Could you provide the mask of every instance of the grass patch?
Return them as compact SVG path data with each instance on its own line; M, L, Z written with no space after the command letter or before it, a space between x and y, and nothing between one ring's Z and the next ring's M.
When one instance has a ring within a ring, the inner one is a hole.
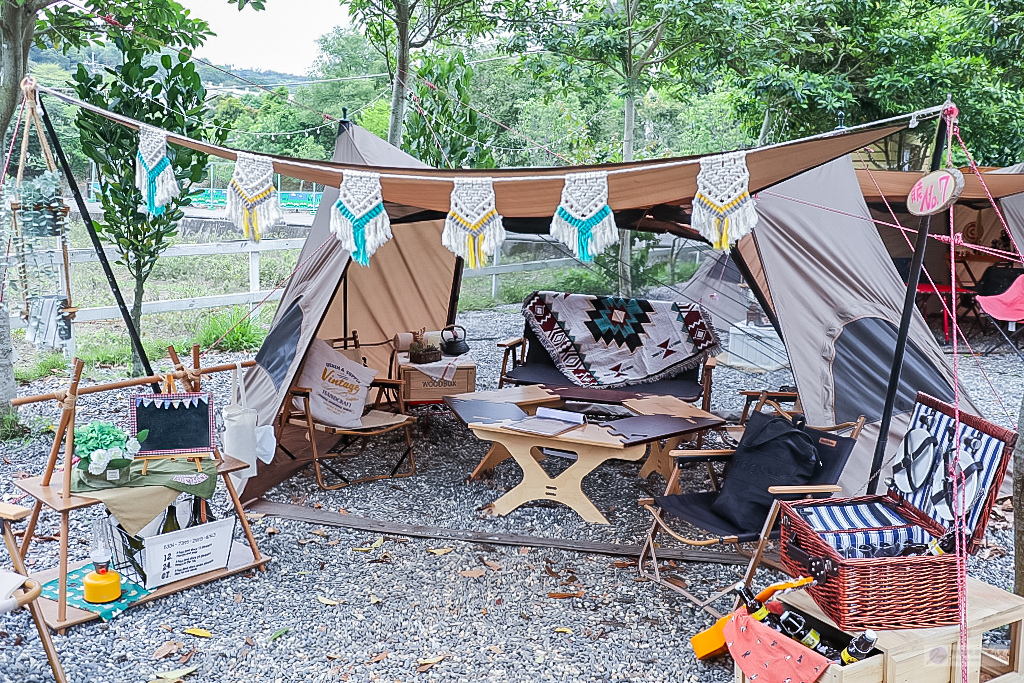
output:
M27 435L32 431L29 427L20 421L17 412L13 410L7 413L0 414L0 441L6 441L14 439L19 439Z
M267 329L258 321L258 315L246 317L249 311L247 307L240 306L206 315L196 328L194 336L201 349L205 350L215 344L217 349L231 352L256 350L260 347L267 333Z
M132 358L131 342L127 332L113 328L103 328L88 334L78 334L77 339L77 356L88 366L130 366ZM143 338L143 349L151 362L166 357L167 347L172 345L179 346L173 339Z
M68 365L62 353L53 352L44 354L37 358L29 365L20 367L15 367L14 371L15 379L20 383L28 383L44 377L62 373L67 369ZM0 422L0 434L4 428Z

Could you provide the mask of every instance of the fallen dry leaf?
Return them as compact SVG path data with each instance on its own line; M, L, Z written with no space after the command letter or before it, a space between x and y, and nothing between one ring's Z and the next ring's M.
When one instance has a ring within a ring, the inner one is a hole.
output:
M313 505L314 510L315 509L320 509L323 507L322 503L318 502Z
M371 658L368 663L377 663L383 661L388 655L388 651L384 651Z
M274 535L280 533L279 531L280 530L275 527L269 527L265 530L268 535Z
M238 593L237 593L233 595L233 600L235 603L239 603L243 602L244 598L242 594Z
M683 588L687 588L688 584L683 580L677 577L665 576L667 577L663 577L665 581L678 587Z
M339 507L338 512L341 514L346 514L344 515L350 514L348 510L347 509L343 507Z
M171 632L174 630L171 626L164 624L162 624L158 627L166 631Z
M190 650L190 651L179 658L178 663L184 665L188 663L188 662L194 655L198 651L194 648Z
M379 548L383 545L384 539L382 536L369 546L365 547L357 547L352 549L355 551L364 552L368 552L375 549Z
M467 578L481 578L486 574L486 570L480 569L474 569L472 570L464 570L459 572L460 575Z
M369 600L370 604L377 604L382 603L382 599L377 596L373 594L371 594Z
M448 655L441 655L436 657L421 659L417 661L418 666L417 673L422 673L428 670L441 661Z
M440 556L452 552L454 548L447 547L445 548L427 549L427 551L435 555Z
M369 563L390 563L393 559L390 553L385 552L379 556L379 557L369 561Z
M183 647L183 643L175 641L169 640L163 643L153 654L153 659L161 659L176 653Z
M328 535L327 531L321 528L312 531L309 533L316 535L317 535L327 539Z
M530 552L530 548L526 547L521 547L518 553L524 555L529 553Z
M321 603L328 606L335 606L339 604L339 602L319 595L315 598Z
M485 648L492 652L496 654L504 654L504 650L501 647L492 645Z
M559 633L563 633L571 635L573 634L573 630L567 627L558 627L554 629L554 632Z
M186 628L183 632L187 634L192 635L196 637L209 638L212 636L212 633L208 630L201 628Z
M548 595L549 598L557 599L561 599L583 597L584 593L584 589L580 589L579 591L574 593L554 592L549 592Z
M305 545L314 541L314 539L298 539L297 543L301 546L305 546Z
M252 637L247 636L244 641L250 646L255 646L255 642Z
M501 571L502 566L496 562L488 560L483 560L484 564L493 571L496 572Z
M199 668L197 664L190 667L177 669L171 671L159 672L155 674L158 678L174 681L181 679L197 670Z
M340 543L340 539L335 539L327 542L326 545L330 546L334 546L339 544Z
M627 568L636 566L637 563L634 561L616 561L612 563L612 567L619 568Z
M336 660L342 658L342 655L339 654L329 653L325 655L328 660Z

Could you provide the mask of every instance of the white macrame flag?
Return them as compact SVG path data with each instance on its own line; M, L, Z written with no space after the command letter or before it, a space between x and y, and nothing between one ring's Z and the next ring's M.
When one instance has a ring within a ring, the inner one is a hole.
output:
M607 202L608 194L607 173L603 171L569 173L565 177L560 203L551 222L550 234L571 249L574 255L583 262L591 262L595 256L617 240L617 231L613 213Z
M379 173L350 170L346 170L339 191L339 198L332 207L330 227L344 248L350 252L353 260L363 266L367 266L371 257L379 247L392 238L390 220L383 204Z
M470 269L482 268L485 262L485 256L493 255L506 238L501 216L496 211L492 178L456 178L450 201L450 210L446 218L442 238L443 246L464 259Z
M753 230L758 220L754 202L748 193L749 175L745 160L746 152L739 151L700 158L700 169L697 176L697 193L694 198L691 222L691 226L709 241L715 249L726 251L736 242Z
M167 154L167 132L160 129L145 125L140 125L139 136L139 146L136 158L136 186L144 196L148 214L158 217L164 213L166 205L171 202L180 190Z
M238 151L233 175L227 191L227 214L236 226L242 227L246 238L259 242L261 231L267 230L282 219L282 213L273 181L273 161L269 158Z

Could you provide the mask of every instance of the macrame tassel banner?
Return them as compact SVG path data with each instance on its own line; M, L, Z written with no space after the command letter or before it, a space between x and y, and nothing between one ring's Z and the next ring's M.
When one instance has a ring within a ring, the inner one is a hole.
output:
M476 269L484 266L487 256L492 256L505 240L505 232L501 217L495 209L495 195L491 178L455 178L450 201L450 210L446 218L442 239L443 246L464 259L469 268Z
M165 212L165 208L180 191L167 152L167 135L165 131L151 126L141 125L139 132L139 146L136 159L136 185L145 199L147 211L150 215L159 216Z
M353 260L366 267L376 250L392 238L390 221L383 204L379 173L350 170L346 170L339 191L339 198L332 207L330 227L332 231L345 249L349 251Z
M272 227L282 219L282 212L279 203L279 199L273 183L274 172L272 159L243 152L238 152L233 175L227 191L227 214L236 226L242 227L246 238L259 243L261 232Z
M753 230L758 220L754 202L748 193L749 175L745 160L746 152L739 151L714 156L702 157L697 178L697 191L693 204L691 226L710 242L715 249L726 251L741 238Z
M613 213L607 202L608 194L607 172L602 171L566 174L560 202L551 223L550 234L571 249L574 255L583 262L590 262L599 253L617 240L617 231Z

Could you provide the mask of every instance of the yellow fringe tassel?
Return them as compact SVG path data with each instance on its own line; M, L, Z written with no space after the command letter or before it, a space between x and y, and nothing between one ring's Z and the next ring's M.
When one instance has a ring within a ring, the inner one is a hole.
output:
M477 269L484 265L486 256L483 253L482 247L483 235L476 235L469 233L466 238L467 265L471 269Z

